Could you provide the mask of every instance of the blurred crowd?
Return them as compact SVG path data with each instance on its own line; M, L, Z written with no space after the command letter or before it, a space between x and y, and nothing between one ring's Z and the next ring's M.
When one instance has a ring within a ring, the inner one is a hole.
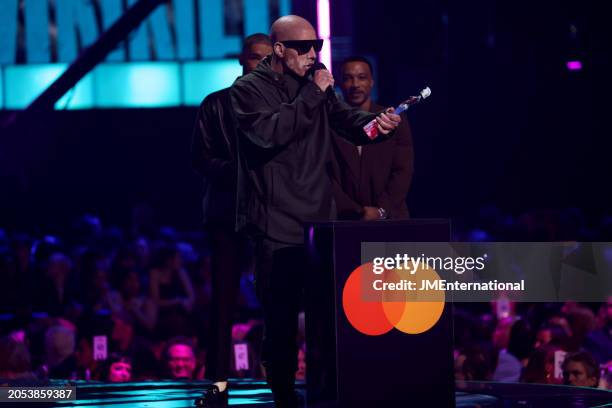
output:
M83 216L60 235L10 233L0 230L0 337L0 378L57 378L114 381L157 379L203 379L205 374L204 360L209 336L210 272L209 242L205 232L183 233L168 227L148 228L147 232L127 231L117 227L104 227L96 216ZM242 277L239 307L234 319L232 342L242 347L236 347L233 377L262 378L258 357L263 330L260 309L255 296L252 270L245 270Z
M612 295L606 303L580 304L572 302L560 303L509 303L501 308L499 302L488 304L456 304L454 320L455 342L455 380L538 383L543 384L561 384L586 387L595 387L612 390Z
M574 302L558 303L514 303L503 300L489 304L455 303L454 325L455 335L455 379L460 380L561 384L612 389L612 292L606 303L579 304ZM531 211L516 216L505 214L497 207L489 206L478 210L474 216L453 223L454 241L471 242L554 242L559 241L612 242L612 216L590 219L579 209L571 208L562 210L550 209Z
M11 380L33 380L51 378L94 380L117 382L158 379L204 379L206 368L204 364L209 333L210 274L209 239L204 231L181 232L169 227L149 228L146 232L105 226L96 216L82 216L61 235L0 231L0 378ZM455 379L574 385L612 389L612 295L607 303L492 303L456 304L454 317ZM578 210L536 211L517 216L506 215L494 207L482 209L473 219L454 222L454 239L462 241L556 241L561 240L610 241L612 218L589 221ZM232 333L232 377L261 378L265 375L259 362L263 326L260 307L255 296L252 270L243 270L239 305ZM301 346L298 379L306 378L303 315L298 341Z

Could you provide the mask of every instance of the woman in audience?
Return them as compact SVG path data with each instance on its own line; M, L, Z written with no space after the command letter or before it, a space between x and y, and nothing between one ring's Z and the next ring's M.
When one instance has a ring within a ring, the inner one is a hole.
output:
M113 353L109 357L104 364L101 371L100 380L114 383L129 382L132 378L132 363L130 358L124 355Z

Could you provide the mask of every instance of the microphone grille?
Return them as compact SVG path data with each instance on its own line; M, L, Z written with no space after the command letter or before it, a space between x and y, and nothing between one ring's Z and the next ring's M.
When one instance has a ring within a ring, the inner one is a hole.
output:
M424 99L430 96L431 94L431 89L429 87L425 87L420 93L421 97Z

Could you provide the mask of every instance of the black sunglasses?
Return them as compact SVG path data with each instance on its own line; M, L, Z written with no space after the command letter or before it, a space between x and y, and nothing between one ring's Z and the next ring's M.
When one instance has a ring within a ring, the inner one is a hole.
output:
M280 41L283 45L289 48L295 49L300 56L309 52L312 47L316 52L320 52L322 48L323 44L323 39L315 39L313 40L294 40Z

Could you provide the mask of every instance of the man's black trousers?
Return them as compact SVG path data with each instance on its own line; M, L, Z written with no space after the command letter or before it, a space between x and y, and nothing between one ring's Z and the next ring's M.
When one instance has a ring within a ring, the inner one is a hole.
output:
M231 333L240 291L240 282L241 274L251 258L248 248L248 240L240 234L233 231L233 227L225 225L217 225L208 227L211 243L212 291L211 302L211 312L210 333L206 367L206 377L213 381L226 381L230 374L230 366L232 347Z
M256 245L256 283L257 293L263 307L265 328L262 352L262 362L266 370L267 381L273 392L277 406L291 406L292 404L282 404L295 398L294 392L295 374L297 367L298 349L297 345L298 317L303 298L304 278L307 261L303 245L295 245L274 241L267 238L258 238Z

